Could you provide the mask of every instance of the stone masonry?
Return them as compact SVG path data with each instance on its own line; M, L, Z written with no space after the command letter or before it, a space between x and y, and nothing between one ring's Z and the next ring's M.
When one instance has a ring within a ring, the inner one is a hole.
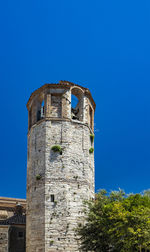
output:
M90 153L88 149L93 148L93 140L90 135L93 134L95 104L89 90L82 87L66 81L60 81L59 84L47 84L32 93L27 105L29 116L28 143L27 181L27 228L26 232L27 242L26 252L50 252L63 251L70 252L79 251L80 244L74 233L78 223L84 222L83 201L87 199L94 198L94 153ZM71 100L73 95L78 98L78 103L75 109L72 109L72 102ZM52 147L56 148L55 152Z
M0 197L0 252L14 252L12 251L18 252L19 249L19 252L25 251L25 237L21 237L21 238L18 237L18 233L23 230L23 231L25 235L25 221L24 221L23 225L21 222L20 224L20 218L17 217L19 216L14 216L16 205L19 204L22 206L23 216L22 218L25 220L25 213L26 204L26 200L13 198ZM14 229L18 231L16 233L15 235ZM12 249L12 245L14 245L15 249ZM24 246L24 247L22 246L23 244Z
M0 226L0 252L8 252L8 231L9 227L7 226Z

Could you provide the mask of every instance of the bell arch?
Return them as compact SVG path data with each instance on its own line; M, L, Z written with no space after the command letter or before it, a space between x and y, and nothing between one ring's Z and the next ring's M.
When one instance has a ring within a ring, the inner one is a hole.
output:
M36 116L37 120L35 121L38 121L44 118L45 116L45 96L43 92L42 94L40 94L37 98L36 103L37 107Z
M73 87L71 90L71 119L74 120L83 121L83 104L84 94L83 90L79 87Z

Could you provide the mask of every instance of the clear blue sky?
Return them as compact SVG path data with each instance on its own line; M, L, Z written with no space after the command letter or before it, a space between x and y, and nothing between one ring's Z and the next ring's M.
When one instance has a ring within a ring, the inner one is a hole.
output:
M95 117L95 156L96 178L96 190L103 187L110 191L121 187L127 192L139 192L150 187L150 1L128 0L124 1L108 0L104 1L98 0L91 1L87 0L43 0L5 0L0 3L0 105L1 114L0 135L1 142L0 149L0 196L25 197L26 193L27 121L28 116L26 106L30 93L45 83L57 82L62 79L71 81L89 88L97 105Z

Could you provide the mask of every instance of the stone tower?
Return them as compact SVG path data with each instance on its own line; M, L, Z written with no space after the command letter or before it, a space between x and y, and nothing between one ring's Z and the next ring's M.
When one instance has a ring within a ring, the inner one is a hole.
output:
M84 221L83 206L83 201L87 199L94 198L94 153L93 142L94 116L95 104L90 92L88 89L66 81L61 81L57 84L46 84L32 93L27 104L29 117L28 124L28 150L27 175L27 252L50 252L61 251L70 252L79 251L79 245L74 233L77 223Z

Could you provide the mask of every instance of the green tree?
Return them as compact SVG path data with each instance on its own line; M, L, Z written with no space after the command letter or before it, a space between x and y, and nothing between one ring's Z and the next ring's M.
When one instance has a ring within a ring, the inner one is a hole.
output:
M142 251L142 249L150 249L150 196L149 191L144 192L144 194L136 194L126 195L123 190L116 191L112 191L109 195L105 190L100 190L96 197L95 201L86 202L86 216L87 216L85 224L80 224L77 231L80 237L81 241L81 251L89 251L104 252L108 251L117 252L129 252Z

